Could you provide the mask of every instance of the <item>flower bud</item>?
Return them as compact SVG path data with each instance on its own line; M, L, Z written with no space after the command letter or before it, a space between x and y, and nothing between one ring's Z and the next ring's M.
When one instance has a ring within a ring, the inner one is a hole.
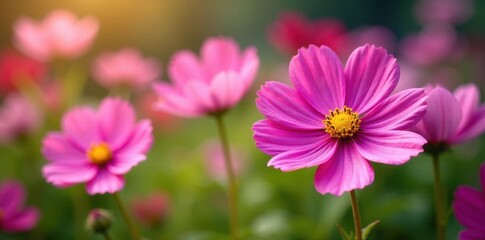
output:
M103 209L93 209L89 214L86 221L86 228L90 231L94 233L104 233L108 231L112 223L113 219L113 215L109 212Z

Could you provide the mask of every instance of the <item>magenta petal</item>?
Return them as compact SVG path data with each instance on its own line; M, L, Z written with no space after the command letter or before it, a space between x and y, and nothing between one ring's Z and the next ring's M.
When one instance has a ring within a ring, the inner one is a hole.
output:
M177 86L181 86L186 83L194 80L205 81L209 80L205 73L202 69L199 61L196 55L189 51L180 51L173 56L170 61L168 69L170 76L172 80Z
M459 240L481 240L485 239L485 230L464 230L459 233Z
M86 187L88 194L92 195L97 194L114 193L120 191L124 186L124 181L123 176L117 175L115 175L111 173L106 170L100 170L96 175L94 179L93 179L87 183Z
M326 117L315 110L305 102L305 101L295 90L284 84L277 82L273 82L269 81L264 84L259 92L258 90L258 99L255 101L260 112L266 117L275 123L292 128L303 129L318 129L323 131L323 125L322 121Z
M143 154L134 154L130 155L117 155L106 167L108 171L114 174L119 175L125 174L131 170L131 168L132 168L142 161L146 159L146 156Z
M421 120L425 113L427 105L426 100L427 97L423 89L408 89L393 95L380 103L362 118L361 129L383 129L406 130L415 125Z
M87 161L86 156L86 150L83 151L72 144L71 144L70 140L65 137L62 133L49 133L43 140L42 148L42 152L45 157L50 161L66 162L79 163Z
M98 171L97 166L88 163L84 164L68 164L52 163L43 167L42 170L43 174L47 181L58 187L66 187L78 183L86 182L90 180L95 176Z
M198 117L203 115L204 113L202 109L198 108L192 100L187 98L181 94L178 90L173 87L163 83L159 83L154 85L154 89L158 96L159 96L159 100L155 103L154 108L160 110L167 112L174 115L185 117Z
M337 147L338 142L328 136L328 134L324 134L318 142L315 142L306 146L300 146L291 150L280 153L275 156L268 162L268 166L272 166L277 169L281 169L283 171L291 171L303 168L311 167L319 165L324 163L330 160L334 154Z
M211 83L210 87L210 91L212 98L214 102L215 110L220 109L225 109L230 107L234 105L239 102L245 92L246 88L245 82L241 79L237 73L233 71L228 71L224 72L221 72L216 75Z
M229 70L237 71L240 63L240 52L239 47L235 41L229 38L219 37L214 37L206 40L203 44L201 51L201 56L203 63L204 68L207 72L209 77L213 77L218 73L222 71L231 71Z
M211 95L209 83L204 82L200 81L190 81L185 84L182 88L182 92L183 96L197 108L203 112L209 112L216 108L216 105Z
M5 211L15 211L20 208L23 204L25 200L25 193L23 188L21 184L14 181L4 181L0 186L0 209L2 209Z
M466 126L470 119L472 118L476 111L478 111L480 98L479 89L473 84L467 84L456 89L453 94L456 99L459 103L461 107L462 111L462 117L461 122L459 128L461 129Z
M311 44L308 49L301 48L296 56L291 59L289 70L290 78L297 92L312 106L318 111L323 114L328 114L328 110L332 110L337 107L343 107L345 96L345 78L340 60L334 52L329 48L325 46L317 47Z
M354 145L359 154L367 160L380 163L397 165L405 163L413 157L424 151L422 147L427 141L420 135L409 131L391 130L387 130L385 131L367 131L363 132L353 139L355 145Z
M3 228L2 230L4 230L8 232L16 232L29 230L36 226L40 216L40 214L38 210L33 208L28 208L28 209L21 211L17 212L12 216L8 216L8 219L4 219L7 220L2 222Z
M135 127L132 134L127 142L123 146L118 149L114 150L115 154L127 155L132 154L136 154L140 153L145 154L150 148L153 142L153 136L152 132L153 128L150 120L141 120Z
M427 104L428 103L427 111L421 122L416 126L418 130L417 132L422 135L430 142L434 143L448 140L455 135L456 132L461 120L461 107L453 95L447 90L441 87L437 87L428 94Z
M254 133L253 137L256 142L256 146L262 151L269 155L274 156L278 154L292 149L301 148L308 148L312 145L319 143L328 138L327 133L321 130L298 130L282 126L266 119L257 122L253 125L252 129Z
M456 134L450 141L451 142L456 144L457 143L461 143L476 137L481 134L485 131L485 106L481 106L480 109L476 111L460 129Z
M241 65L239 69L240 79L244 82L245 86L245 90L249 89L249 88L254 80L256 75L259 68L259 58L257 54L256 48L252 47L248 47L244 52L243 54L242 61Z
M98 117L99 129L102 134L103 138L113 149L117 149L121 144L125 143L127 139L130 135L135 124L135 114L132 106L127 102L119 98L108 97L104 99L100 105L98 111Z
M360 114L365 113L390 95L397 85L399 78L399 67L394 57L388 54L386 50L382 48L378 48L373 45L365 45L354 50L350 56L346 64L345 69L346 82L345 105L351 108Z
M485 189L485 164L482 164L480 168L480 182L482 189Z
M460 186L455 192L455 200L453 203L453 208L457 219L462 225L468 229L477 230L483 229L483 223L485 219L485 195L481 192L477 190L467 186Z
M77 107L65 114L62 120L62 129L71 142L76 144L80 149L89 149L93 143L99 142L101 140L98 131L96 112L92 108L86 107Z
M329 193L334 195L339 196L346 192L356 189L361 189L371 184L374 179L374 172L369 162L366 160L356 151L351 143L343 143L339 145L337 150L333 156L333 158L319 166L316 172L314 182L316 190L321 194L325 194Z

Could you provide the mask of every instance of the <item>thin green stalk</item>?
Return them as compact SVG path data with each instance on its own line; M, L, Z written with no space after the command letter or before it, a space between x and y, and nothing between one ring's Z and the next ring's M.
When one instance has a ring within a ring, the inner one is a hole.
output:
M132 238L134 240L140 240L141 238L138 230L133 220L129 215L127 210L123 204L119 195L116 191L115 193L112 194L125 222L128 227L129 230Z
M358 240L362 240L362 228L359 210L357 199L355 195L355 194L354 190L351 190L350 193L352 209L354 221L355 230L356 238Z
M435 200L436 228L436 232L437 240L444 240L445 238L445 229L446 221L444 218L444 213L443 202L442 200L444 195L441 187L441 183L440 164L439 159L437 154L433 154L432 157L433 162L434 182L434 194Z
M222 117L222 114L218 114L214 116L216 120L223 152L225 161L225 166L228 178L229 183L228 184L229 187L228 198L230 214L230 234L232 240L238 240L238 205L237 186L235 174L231 159L231 157L227 135L227 134Z

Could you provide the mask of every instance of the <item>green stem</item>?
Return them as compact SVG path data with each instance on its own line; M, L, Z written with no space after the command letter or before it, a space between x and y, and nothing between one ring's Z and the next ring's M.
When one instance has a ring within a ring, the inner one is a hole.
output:
M216 120L223 152L225 161L225 166L228 178L229 184L229 188L228 199L230 211L230 234L232 240L238 240L238 205L237 186L235 174L231 159L231 156L228 141L227 134L222 117L222 114L218 114L214 116Z
M358 204L355 194L354 190L351 190L350 193L352 209L354 221L355 230L356 238L358 240L362 240L362 229L360 216Z
M441 187L441 183L440 164L439 159L437 154L433 154L432 157L433 162L434 182L434 191L435 203L436 225L436 232L437 240L444 240L445 238L444 232L445 228L446 222L444 218L444 213L443 204L442 200L444 195Z
M103 231L103 235L105 239L106 240L111 240L112 239L109 233L107 232L109 231L105 231L104 233Z
M116 192L112 194L125 222L129 229L131 236L133 240L140 240L141 238L137 228L134 222L130 216L129 215L127 210L123 204L119 196L120 195Z

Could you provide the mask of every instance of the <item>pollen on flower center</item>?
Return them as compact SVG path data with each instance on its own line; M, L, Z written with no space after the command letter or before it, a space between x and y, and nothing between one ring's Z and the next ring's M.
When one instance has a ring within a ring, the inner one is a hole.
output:
M322 121L325 125L325 131L330 134L331 137L340 138L345 138L353 136L353 134L359 130L360 125L361 121L357 112L353 112L351 108L344 106L344 108L342 109L329 110L329 113L323 121Z
M112 158L112 152L108 145L105 143L101 143L97 144L93 144L91 148L87 153L88 157L92 163L99 165L101 165L105 164L111 160Z

